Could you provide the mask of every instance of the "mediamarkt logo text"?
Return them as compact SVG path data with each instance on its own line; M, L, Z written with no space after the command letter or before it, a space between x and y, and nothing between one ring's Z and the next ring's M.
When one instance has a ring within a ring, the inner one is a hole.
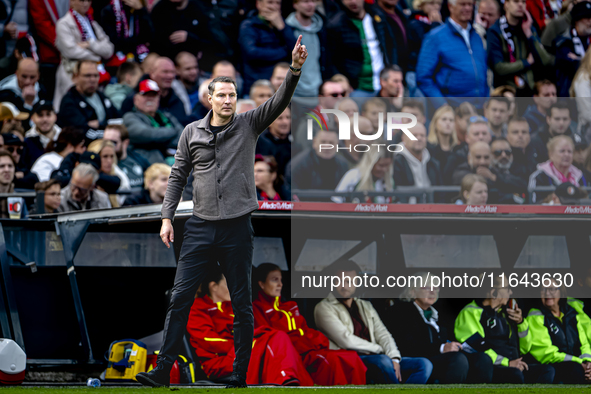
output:
M567 206L564 213L567 214L591 214L591 207L589 206L582 206L578 207L574 206Z
M320 113L313 111L318 117L312 113L308 113L313 119L308 119L307 126L307 136L308 140L313 140L313 120L319 125L321 130L328 127L321 114L333 114L338 118L339 131L338 129L339 140L351 140L351 130L350 119L348 115L342 111L335 109L321 109ZM414 114L388 112L386 126L386 140L390 142L393 138L393 130L400 130L412 140L417 140L416 137L408 130L417 124L417 120ZM375 141L383 138L384 128L384 113L378 113L379 127L376 133L372 135L363 134L359 131L358 122L359 114L355 112L353 118L353 132L358 139L364 141ZM403 150L403 146L399 144L384 144L374 143L372 144L356 144L348 147L336 146L337 153L340 150L348 150L350 153L352 149L357 152L366 152L370 150L370 146L377 146L378 152L381 147L385 147L389 152L399 152ZM319 151L333 149L336 147L331 144L319 144ZM411 119L411 123L394 123L394 119L398 120L403 118Z

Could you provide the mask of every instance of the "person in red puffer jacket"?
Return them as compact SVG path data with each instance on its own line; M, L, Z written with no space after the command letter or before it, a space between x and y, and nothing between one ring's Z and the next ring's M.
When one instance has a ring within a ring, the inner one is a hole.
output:
M366 367L355 351L345 350L329 350L329 340L325 335L318 331L308 327L305 319L300 313L296 301L281 301L282 278L280 269L276 264L264 263L257 267L257 283L260 289L257 299L253 301L253 310L255 321L255 327L269 327L286 332L298 353L300 354L304 364L316 384L324 386L331 385L366 385Z
M213 271L203 283L198 294L203 296L196 298L191 308L187 326L192 346L196 349L196 353L202 368L210 380L219 380L232 374L235 357L233 326L234 316L230 299L230 295L225 278L219 269ZM260 327L254 330L253 346L246 379L247 384L274 384L296 386L313 386L313 381L305 368L296 350L285 333L268 327Z

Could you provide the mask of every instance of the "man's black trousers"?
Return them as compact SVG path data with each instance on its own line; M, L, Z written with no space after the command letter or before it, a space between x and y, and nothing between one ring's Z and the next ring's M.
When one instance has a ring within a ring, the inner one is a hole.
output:
M236 358L233 366L234 372L245 378L251 354L254 326L252 307L251 280L254 232L251 222L251 215L247 214L238 218L218 221L206 221L193 215L185 224L183 243L181 249L170 303L167 313L164 330L164 340L160 354L166 363L172 365L181 350L190 311L198 287L204 279L209 269L219 262L227 281L234 313L234 342Z

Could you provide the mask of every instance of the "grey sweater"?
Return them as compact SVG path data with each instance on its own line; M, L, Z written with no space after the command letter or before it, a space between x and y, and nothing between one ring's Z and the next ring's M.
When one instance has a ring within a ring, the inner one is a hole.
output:
M290 102L300 77L288 72L284 82L272 97L256 109L240 114L234 114L232 119L218 135L216 139L210 130L211 110L204 119L189 124L182 132L161 211L161 218L174 219L174 215L191 169L194 175L193 190L194 215L205 220L220 220L236 218L258 209L258 205L254 177L254 162L256 142L260 134L283 112Z

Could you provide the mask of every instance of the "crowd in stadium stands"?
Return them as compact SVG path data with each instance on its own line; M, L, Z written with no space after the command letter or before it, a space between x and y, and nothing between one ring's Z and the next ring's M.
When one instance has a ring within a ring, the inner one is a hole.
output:
M408 286L394 302L374 307L371 301L358 298L355 282L346 280L362 274L360 267L351 260L339 260L326 269L325 273L344 278L340 285L313 308L312 322L307 321L296 302L282 298L283 278L281 269L273 263L263 263L256 268L253 277L253 304L255 327L252 356L247 377L248 384L270 383L293 386L362 384L538 383L588 384L591 380L591 323L589 307L576 299L567 297L565 287L554 281L541 288L539 299L526 299L521 306L514 300L506 278L497 277L492 288L482 288L482 298L472 300L454 317L445 308L439 311L432 306L439 300L439 288ZM220 269L214 265L198 291L190 313L187 329L199 363L209 380L222 380L231 373L234 356L232 325L233 313L226 281ZM474 178L472 183L487 184L481 175L469 174L466 179ZM429 275L425 272L415 274L426 281ZM477 199L468 190L467 199Z
M445 0L244 0L222 1L171 0L4 0L0 2L1 43L0 56L1 141L7 163L1 181L1 192L32 190L53 194L60 186L61 199L57 212L161 202L180 135L186 125L206 116L212 107L208 102L209 84L217 76L231 76L238 84L237 113L255 109L274 94L289 71L289 55L299 34L310 52L291 106L258 138L255 175L258 198L262 200L314 200L346 202L418 203L421 198L395 193L400 186L449 190L433 193L435 203L464 203L559 204L566 198L586 199L591 175L590 130L591 56L587 52L591 34L591 2L576 0ZM415 139L397 129L391 142L405 147L397 152L364 152L357 147L391 122L404 124L408 119L386 119L388 112L413 114L419 123L409 130ZM312 103L327 127L315 129L312 141L307 140L306 119L296 103ZM338 140L339 117L318 111L337 109L357 120L350 140ZM54 212L52 199L31 203L19 214ZM307 197L305 189L339 192L338 196ZM354 192L387 192L384 196L356 197ZM2 199L2 217L9 217L9 204ZM568 184L554 192L533 189ZM192 190L191 177L185 195Z

